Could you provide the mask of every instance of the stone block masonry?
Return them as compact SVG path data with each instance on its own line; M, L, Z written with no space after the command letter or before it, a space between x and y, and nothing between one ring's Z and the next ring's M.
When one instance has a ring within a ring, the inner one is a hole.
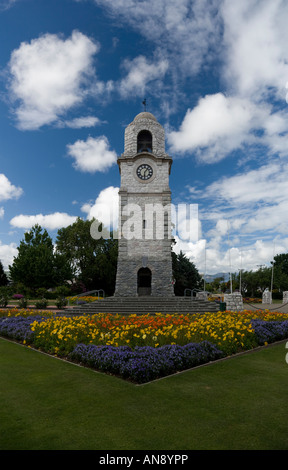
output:
M161 124L157 122L156 118L150 113L140 113L133 121L133 122L129 124L125 130L125 146L124 153L126 157L133 156L137 154L137 138L136 138L140 131L144 129L152 133L153 139L153 154L157 156L163 156L165 153L165 134L164 129Z
M226 304L226 310L236 311L240 311L243 310L243 299L241 294L239 293L233 293L231 294L224 294L224 301Z
M121 259L121 270L117 270L116 285L115 296L138 296L138 287L137 276L139 269L145 265L151 272L151 296L168 297L174 296L174 288L172 282L172 266L169 260L160 261L158 260L147 260L138 260L133 258L131 259Z
M174 289L172 281L171 230L171 191L169 187L169 176L172 162L172 158L165 153L165 130L151 113L144 112L136 116L133 121L126 127L124 152L118 159L119 170L121 175L121 183L119 193L119 215L118 262L116 280L115 296L130 296L146 295L167 297L174 296ZM142 168L149 168L149 175L141 174Z

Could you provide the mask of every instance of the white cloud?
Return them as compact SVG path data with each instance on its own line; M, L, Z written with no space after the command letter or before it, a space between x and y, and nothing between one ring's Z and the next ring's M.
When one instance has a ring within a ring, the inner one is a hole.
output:
M18 253L17 247L15 243L12 243L8 245L6 244L2 244L0 240L0 260L2 263L5 270L7 270L9 265L11 265L13 262L14 257L16 257Z
M200 203L199 217L202 228L202 237L206 239L206 255L207 273L229 272L231 262L231 272L236 272L241 268L245 270L256 270L258 265L263 264L268 266L274 255L287 252L288 248L288 223L287 219L288 193L287 185L288 163L283 159L273 159L272 161L260 167L230 176L221 177L201 191L196 188L196 194ZM186 254L196 265L200 272L204 272L204 253L205 241L200 240L196 243L188 243L184 240L177 240L176 251L182 249ZM205 200L205 206L201 205Z
M79 171L93 173L97 171L104 172L117 162L117 156L115 151L109 149L109 142L105 136L101 136L96 138L89 137L86 141L80 140L77 141L73 144L67 145L68 155L75 159L73 166Z
M217 220L217 221L215 229L221 236L226 235L229 229L229 222L227 220L223 219L222 219Z
M71 128L78 129L86 127L93 127L100 124L100 120L96 117L92 116L85 116L83 117L75 118L71 120L61 121L60 120L57 124L58 127L66 127Z
M221 53L221 61L220 78L227 89L227 96L219 93L204 96L193 109L188 109L179 130L172 131L168 136L172 151L179 153L193 152L203 163L215 163L228 156L233 151L256 145L266 146L270 153L288 157L287 140L288 126L286 97L287 93L288 65L288 51L286 45L288 41L287 21L288 17L288 3L281 0L270 1L258 0L244 0L238 3L224 0L219 2L218 15L212 22L216 27ZM205 18L209 26L211 18L209 13L200 15L198 25L202 32L209 35L210 27L200 28ZM223 36L218 34L219 18L223 24ZM182 50L184 59L188 40L186 40ZM271 98L278 101L277 107L272 105ZM175 15L175 22L178 26L179 15ZM187 2L181 2L181 6L187 6ZM180 52L177 64L181 63ZM190 55L186 54L187 61Z
M14 217L10 220L10 224L14 227L25 229L31 228L38 223L42 227L47 229L54 230L62 228L68 226L76 221L77 217L71 216L66 213L55 212L55 213L47 215L40 214L34 215L19 215Z
M83 212L87 214L87 219L90 220L94 218L101 222L108 228L110 227L116 230L118 226L119 197L119 188L117 187L110 186L101 191L93 204L88 203L83 205L81 209Z
M259 101L259 97L266 97L270 92L285 100L285 87L288 77L288 51L286 45L288 41L287 19L288 15L288 4L283 0L241 0L241 2L233 2L229 0L198 0L194 1L182 0L142 0L94 0L96 4L104 8L120 22L126 26L130 25L149 42L153 45L158 53L169 62L169 71L177 88L182 78L190 77L209 67L212 60L220 58L222 64L221 79L225 78L229 94L235 94L254 101Z
M199 273L214 274L223 272L227 273L231 270L232 273L238 273L240 269L247 270L257 270L259 265L264 265L271 266L270 262L276 254L285 253L288 249L288 238L279 239L271 242L270 240L266 241L260 238L251 243L244 246L236 246L231 243L230 250L228 245L215 245L209 241L202 239L195 243L182 241L176 238L176 244L172 249L177 253L183 251L187 257L196 265Z
M258 168L228 177L222 177L206 187L204 192L196 191L200 202L203 198L210 204L198 214L205 229L202 236L207 239L207 273L228 272L231 257L232 269L233 273L242 268L248 270L257 269L258 264L268 264L273 258L273 254L282 253L288 251L288 223L287 218L288 196L287 182L288 163L281 160L277 160ZM203 247L199 244L188 244L182 241L181 247L186 254L192 257L198 268L203 270L204 262Z
M267 233L271 232L281 234L288 235L287 209L288 203L287 197L286 200L277 204L266 205L254 211L254 217L247 220L244 226L244 233L251 233L256 232L260 230L263 233Z
M4 217L4 214L5 212L3 207L0 207L0 219Z
M0 8L0 12L6 10L10 8L18 1L20 0L1 0Z
M18 199L23 193L23 192L22 188L14 186L8 179L4 174L0 174L0 201L3 201L11 199Z
M285 99L285 87L288 77L288 52L287 48L288 36L287 24L288 12L288 6L287 2L280 0L267 1L259 0L241 0L241 2L232 2L224 0L221 8L224 24L224 41L227 57L223 67L223 72L230 87L243 96L252 96L255 101L272 93L282 100Z
M219 0L198 0L193 2L185 0L145 0L140 2L136 0L95 0L96 4L102 6L106 9L120 21L130 25L145 37L147 41L154 43L157 48L169 62L170 69L180 78L184 74L196 74L205 60L209 60L210 52L218 47L221 22L218 13Z
M179 241L192 242L197 242L202 236L201 222L199 218L198 209L198 204L192 204L180 203L176 205L172 204L171 213L172 233Z
M270 154L277 154L282 157L288 157L287 139L288 135L288 118L286 109L274 111L272 105L267 102L257 103L239 96L226 96L222 93L212 94L200 99L196 107L188 110L178 131L172 130L167 134L167 138L171 152L182 154L194 152L198 160L204 163L215 163L225 158L233 151L259 145L266 148Z
M168 68L168 60L162 60L155 62L149 62L144 56L140 56L135 58L131 61L127 59L123 62L123 67L127 72L127 76L123 79L121 81L119 85L119 91L122 97L126 97L130 95L130 94L144 96L147 84L152 81L163 78Z
M220 93L212 95L208 95L200 99L196 107L188 110L178 131L172 131L167 135L172 152L184 153L198 149L200 158L207 163L210 163L218 161L225 157L230 152L238 148L243 144L249 142L250 138L249 133L253 129L256 117L263 119L263 111L256 108L250 101L233 97L227 97Z
M19 128L26 130L37 129L46 124L51 124L72 107L82 102L86 95L87 79L94 75L92 64L93 56L99 51L99 46L85 35L77 31L73 31L71 37L65 40L60 36L52 34L46 34L28 43L24 41L18 49L13 51L9 64L9 69L11 76L9 87L10 94L17 106L15 112Z
M287 181L288 163L276 161L271 163L244 173L240 173L230 177L226 176L213 183L206 188L205 193L208 197L213 197L215 201L229 204L235 206L242 207L247 203L251 208L251 204L259 203L272 204L288 201L288 188Z

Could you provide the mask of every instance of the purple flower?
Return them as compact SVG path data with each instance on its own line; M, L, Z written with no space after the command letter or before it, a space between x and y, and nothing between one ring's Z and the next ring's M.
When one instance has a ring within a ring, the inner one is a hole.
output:
M265 342L270 343L284 339L288 337L288 320L280 321L265 321L260 319L256 319L251 322L259 345L263 345Z
M102 346L78 344L70 354L69 359L83 364L101 371L115 374L138 383L143 383L185 369L220 358L224 355L216 346L206 341L199 343L193 343L183 346L173 345L169 345L158 348L148 347L137 347L133 350L127 346L114 347L112 346Z
M22 341L26 341L27 343L31 343L33 339L34 334L31 329L31 324L35 321L40 321L43 317L36 315L33 316L25 317L18 316L20 317L4 317L0 318L0 335L3 336Z

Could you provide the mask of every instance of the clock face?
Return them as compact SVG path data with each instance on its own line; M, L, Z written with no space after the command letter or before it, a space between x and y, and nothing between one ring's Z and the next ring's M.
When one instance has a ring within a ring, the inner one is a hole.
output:
M138 177L143 180L147 180L151 178L153 174L153 170L151 166L147 164L142 164L137 168L137 172L136 172Z

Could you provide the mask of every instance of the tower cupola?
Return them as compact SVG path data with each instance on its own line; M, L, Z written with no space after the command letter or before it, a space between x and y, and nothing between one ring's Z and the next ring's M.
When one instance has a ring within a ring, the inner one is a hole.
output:
M125 130L125 138L124 153L121 157L130 157L142 152L149 152L156 156L163 157L165 154L165 132L163 127L157 120L154 115L148 112L140 112L127 127Z

